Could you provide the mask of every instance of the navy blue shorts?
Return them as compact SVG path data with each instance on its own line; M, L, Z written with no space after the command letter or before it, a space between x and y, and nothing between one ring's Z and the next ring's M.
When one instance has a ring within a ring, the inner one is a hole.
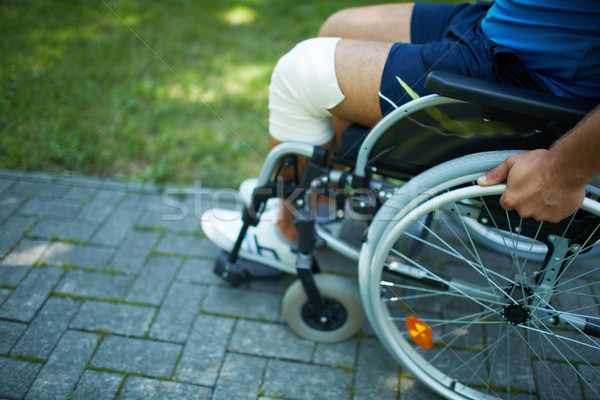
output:
M391 49L383 72L380 91L388 100L381 98L380 103L383 116L394 109L390 101L398 106L411 100L410 89L420 96L430 94L423 86L428 72L435 70L441 70L501 83L542 91L550 91L537 80L523 65L516 55L508 49L499 46L484 36L479 24L493 3L483 2L481 3L456 5L431 3L416 3L413 11L411 23L411 44L395 43ZM410 88L408 91L400 81Z

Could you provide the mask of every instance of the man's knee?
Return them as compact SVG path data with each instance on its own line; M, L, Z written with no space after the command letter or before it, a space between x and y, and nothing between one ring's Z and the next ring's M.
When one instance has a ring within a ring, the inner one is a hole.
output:
M331 125L331 115L328 110L338 105L345 98L338 85L335 70L335 51L339 38L318 38L304 41L300 43L283 57L279 61L273 72L269 89L270 133L274 138L280 141L289 141L294 140L319 145L331 140L333 133Z

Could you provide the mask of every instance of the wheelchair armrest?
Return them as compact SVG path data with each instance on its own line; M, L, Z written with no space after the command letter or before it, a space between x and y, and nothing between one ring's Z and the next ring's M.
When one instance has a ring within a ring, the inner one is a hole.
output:
M426 77L425 88L440 95L486 106L492 109L492 114L500 114L507 118L513 117L517 120L534 120L552 121L562 124L574 125L594 108L593 104L573 99L560 97L545 93L500 84L469 77L454 74L443 71L433 71Z

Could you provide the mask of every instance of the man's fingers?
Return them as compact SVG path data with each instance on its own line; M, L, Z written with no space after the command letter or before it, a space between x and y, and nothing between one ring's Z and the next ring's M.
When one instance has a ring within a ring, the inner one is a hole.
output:
M482 176L478 179L477 183L482 186L489 186L493 185L498 184L506 180L510 169L509 163L505 160L504 162L495 168L489 171L486 175Z

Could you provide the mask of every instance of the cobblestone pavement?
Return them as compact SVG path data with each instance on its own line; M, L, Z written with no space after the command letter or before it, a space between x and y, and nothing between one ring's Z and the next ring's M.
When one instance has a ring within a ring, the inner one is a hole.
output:
M281 320L280 300L291 279L255 282L234 289L211 273L218 251L200 231L199 215L217 199L233 208L232 197L184 187L183 196L149 187L93 178L63 177L40 173L0 172L0 399L252 399L263 398L316 399L436 399L434 395L399 369L366 326L357 337L338 344L319 344L296 337Z

